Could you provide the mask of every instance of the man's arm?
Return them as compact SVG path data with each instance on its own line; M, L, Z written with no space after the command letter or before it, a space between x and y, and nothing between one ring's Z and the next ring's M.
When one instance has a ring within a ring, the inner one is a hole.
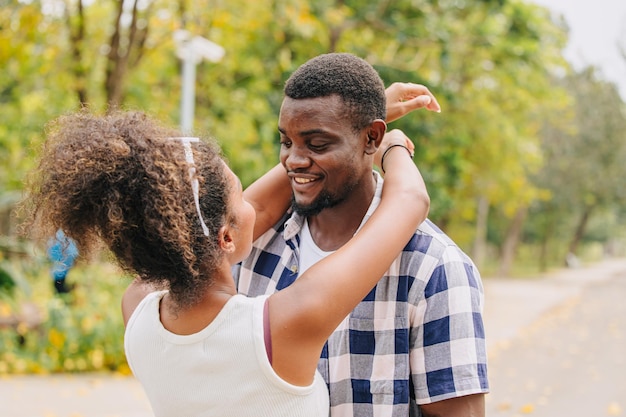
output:
M419 407L424 417L485 417L485 405L484 394L474 394L426 404Z

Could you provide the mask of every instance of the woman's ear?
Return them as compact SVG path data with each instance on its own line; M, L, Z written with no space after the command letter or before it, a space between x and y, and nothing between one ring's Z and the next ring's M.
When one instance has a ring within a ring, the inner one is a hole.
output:
M235 250L235 246L233 238L231 233L231 229L228 225L224 225L219 229L218 234L218 241L221 248L225 253L233 253Z
M373 155L377 150L381 143L385 134L387 127L386 123L381 119L376 119L366 128L367 134L367 141L365 147L365 153L369 155Z

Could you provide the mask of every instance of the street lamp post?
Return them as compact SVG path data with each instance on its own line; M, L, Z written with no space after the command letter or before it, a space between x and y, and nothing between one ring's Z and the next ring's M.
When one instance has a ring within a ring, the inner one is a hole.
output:
M205 59L211 62L218 62L223 58L225 51L223 47L199 36L192 36L187 30L177 30L174 34L174 39L177 48L176 52L182 63L181 112L180 119L181 131L186 134L192 133L195 108L195 93L196 67L198 63Z

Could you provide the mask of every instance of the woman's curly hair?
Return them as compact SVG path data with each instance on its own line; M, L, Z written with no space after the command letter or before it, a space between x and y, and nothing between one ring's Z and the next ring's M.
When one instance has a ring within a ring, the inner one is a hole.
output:
M192 145L198 179L200 184L199 201L204 220L209 230L209 237L204 235L193 197L188 165L181 142L173 137L181 136L180 132L163 126L143 113L117 111L101 116L81 111L56 119L47 125L47 139L43 145L38 165L31 174L27 188L29 192L25 204L29 214L25 226L33 237L40 240L47 239L61 229L77 243L81 254L88 255L102 243L112 252L123 269L136 274L144 281L169 288L171 297L179 307L193 305L203 293L202 289L211 284L210 277L222 255L217 239L218 230L229 220L227 197L229 190L224 163L218 146L214 143L197 142Z

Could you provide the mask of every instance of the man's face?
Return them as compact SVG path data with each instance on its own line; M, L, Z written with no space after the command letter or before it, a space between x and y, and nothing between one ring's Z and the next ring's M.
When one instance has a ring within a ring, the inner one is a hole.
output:
M324 209L336 206L348 200L352 192L366 176L371 176L372 159L365 156L365 128L359 134L354 131L351 120L347 119L342 100L337 96L332 96L308 99L293 99L286 97L283 101L279 118L279 126L281 146L280 159L290 177L293 194L293 208L303 216L314 216Z

